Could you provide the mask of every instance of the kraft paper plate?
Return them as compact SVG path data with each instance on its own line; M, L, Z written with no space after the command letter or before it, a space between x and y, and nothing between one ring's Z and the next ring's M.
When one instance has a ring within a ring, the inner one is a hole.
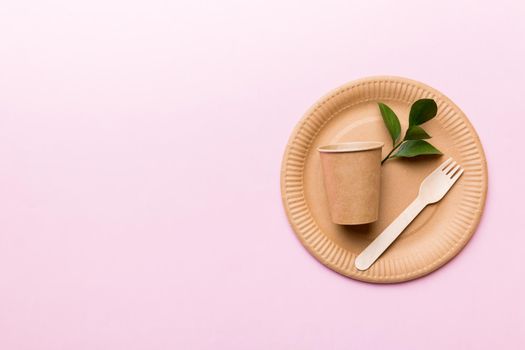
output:
M487 191L487 166L481 143L473 127L465 115L453 102L436 90L419 82L399 77L371 77L349 83L333 91L318 101L305 115L293 131L285 152L281 173L281 187L283 203L291 225L300 241L315 258L328 267L346 276L359 280L378 283L389 283L407 281L430 273L452 259L467 243L473 234L481 218ZM429 141L445 154L441 157L422 157L405 160L389 160L382 166L379 220L375 223L355 226L342 226L331 223L322 177L318 147L329 144L354 141L384 141L383 156L390 150L391 141L384 125L377 104L378 100L388 104L398 115L404 132L407 125L410 105L419 98L434 98L438 105L438 116L422 126L433 137ZM448 157L452 157L461 164L465 171L463 175L442 201L427 207L368 271L358 271L354 265L355 257L416 197L421 182L429 173Z

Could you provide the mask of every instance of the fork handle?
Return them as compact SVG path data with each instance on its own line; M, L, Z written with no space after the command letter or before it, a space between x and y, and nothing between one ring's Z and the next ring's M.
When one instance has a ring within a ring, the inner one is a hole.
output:
M396 239L403 231L425 207L427 204L418 197L382 232L382 233L374 239L374 241L367 246L355 260L355 265L358 270L367 270L383 253Z

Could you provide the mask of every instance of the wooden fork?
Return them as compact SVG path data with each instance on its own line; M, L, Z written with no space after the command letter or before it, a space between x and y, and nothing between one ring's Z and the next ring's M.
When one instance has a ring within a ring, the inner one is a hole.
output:
M465 171L451 158L449 158L430 174L425 178L420 187L418 196L380 235L376 237L372 243L356 258L355 265L358 270L367 270L383 253L396 239L403 231L428 204L436 203L441 200L463 173Z

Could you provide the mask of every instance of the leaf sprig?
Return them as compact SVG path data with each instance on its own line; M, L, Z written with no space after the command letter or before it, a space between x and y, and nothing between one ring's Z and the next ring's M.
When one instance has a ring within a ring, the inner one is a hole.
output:
M386 157L382 160L381 164L391 158L407 158L426 155L442 155L440 151L424 139L430 139L431 137L420 125L430 120L436 116L437 112L437 103L432 99L421 99L413 102L409 115L409 125L404 137L399 143L398 141L401 135L401 126L398 117L390 107L383 103L379 102L378 105L384 122L392 139L393 147Z

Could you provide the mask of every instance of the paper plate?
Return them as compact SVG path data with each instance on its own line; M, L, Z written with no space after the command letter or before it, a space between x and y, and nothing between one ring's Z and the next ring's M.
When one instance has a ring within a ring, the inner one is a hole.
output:
M487 166L481 143L473 127L465 115L453 102L436 90L416 81L397 77L371 77L349 83L333 91L318 101L306 114L293 131L286 149L281 169L281 187L283 203L291 225L300 241L314 257L329 268L354 279L378 283L390 283L410 280L430 273L452 259L467 243L475 231L481 217L487 192ZM421 157L404 160L389 160L382 165L381 184L381 201L378 221L368 225L344 226L333 224L330 219L317 147L328 144L353 141L384 141L383 156L390 150L392 142L384 125L377 105L379 101L388 104L398 115L404 132L407 125L410 105L419 98L434 98L438 105L438 115L422 126L432 137L429 141L445 154L441 157ZM392 222L417 195L422 180L435 168L448 157L453 157L466 171L442 201L427 207L422 212L368 271L358 271L354 265L355 258L388 224Z

